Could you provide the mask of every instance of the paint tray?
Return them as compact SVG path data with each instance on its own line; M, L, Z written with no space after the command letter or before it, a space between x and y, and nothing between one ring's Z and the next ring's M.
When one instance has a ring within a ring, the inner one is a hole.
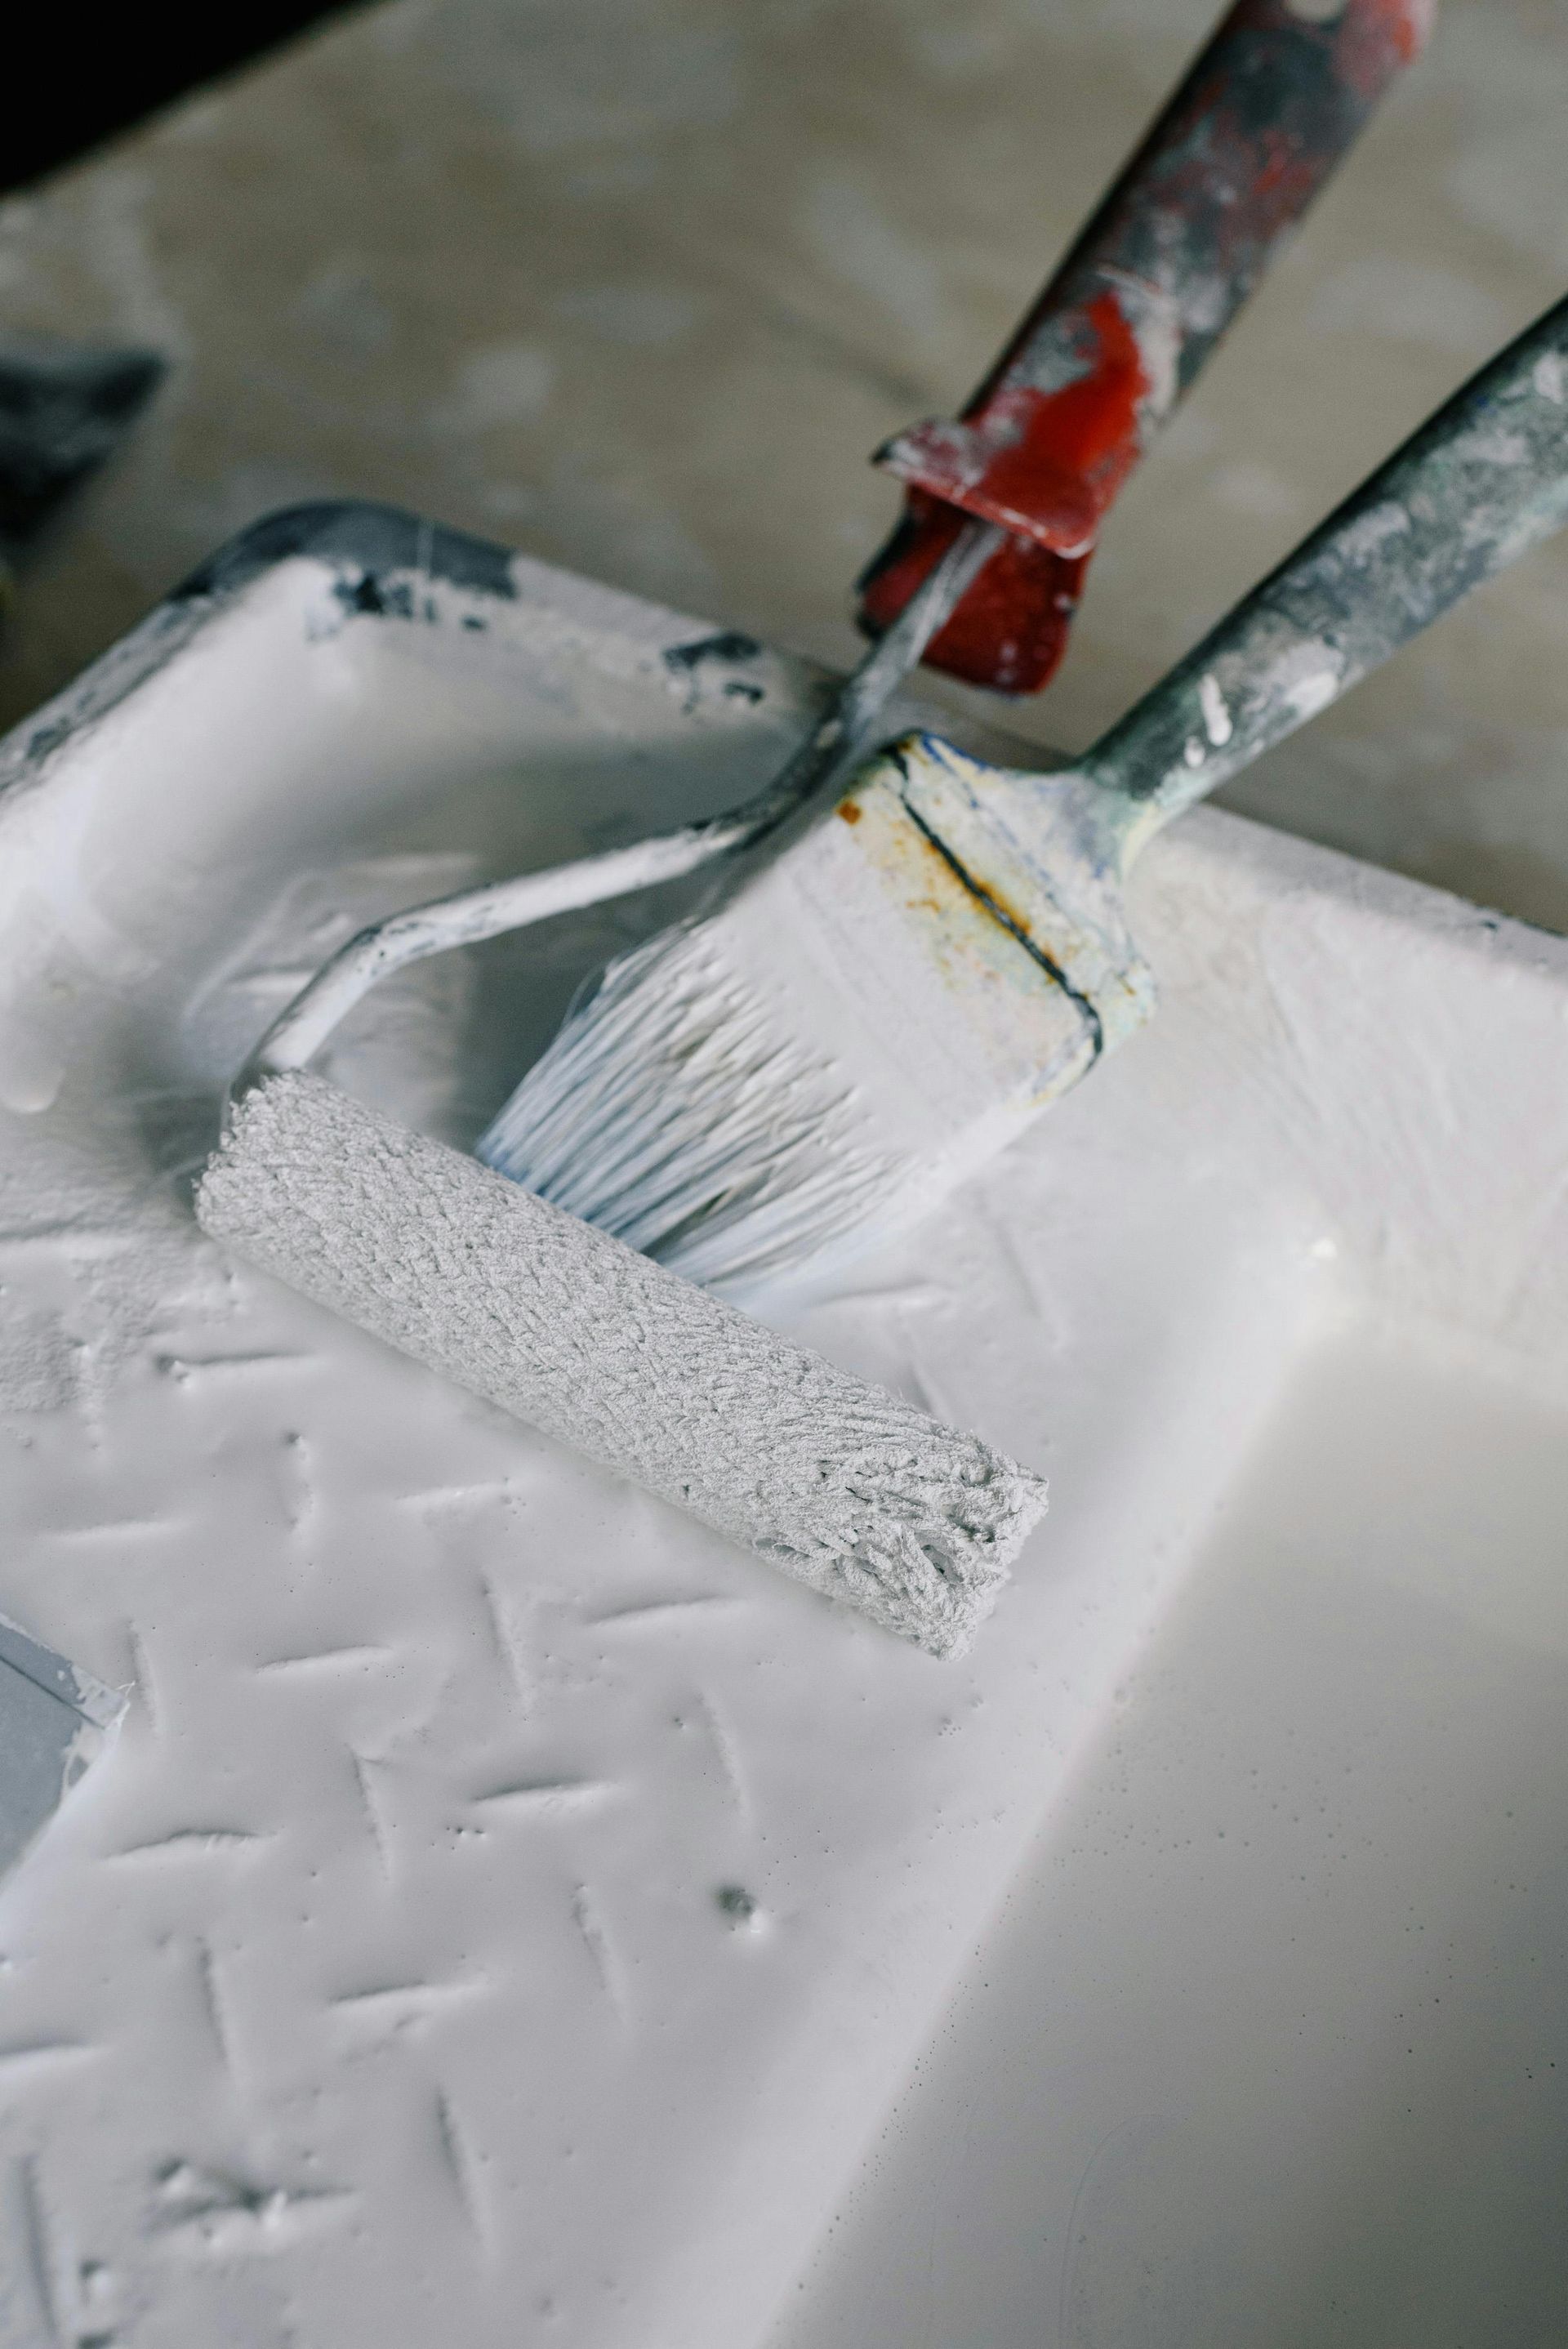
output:
M1568 947L1466 905L1212 811L1150 851L1133 910L1165 991L1158 1020L927 1230L887 1249L791 1325L816 1345L1048 1472L1054 1507L973 1657L954 1667L907 1650L237 1265L198 1237L185 1198L231 1070L288 993L350 929L381 911L723 807L766 776L817 704L821 678L764 647L390 512L346 506L284 515L247 534L9 744L0 816L0 1330L51 1330L79 1373L48 1396L0 1387L8 1604L139 1694L88 1833L12 1917L0 1986L0 2060L12 2064L0 2261L15 2338L155 2331L160 2342L571 2343L573 2349L903 2349L912 2340L1016 2344L1562 2337L1568 2329L1556 2188L1568 2142L1564 1501L1568 1501ZM472 1139L586 970L677 908L668 896L425 966L375 995L334 1048L356 1092L459 1144Z

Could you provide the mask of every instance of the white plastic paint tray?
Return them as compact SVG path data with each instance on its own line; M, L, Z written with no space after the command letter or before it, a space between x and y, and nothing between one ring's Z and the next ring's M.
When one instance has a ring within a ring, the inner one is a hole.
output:
M1166 992L1161 1018L949 1212L801 1318L813 1341L1049 1471L1055 1506L971 1662L945 1666L902 1647L243 1269L196 1237L184 1197L226 1074L296 980L366 914L725 804L763 775L803 719L813 680L748 643L377 510L298 512L251 533L10 744L0 837L0 1606L136 1698L117 1754L0 1905L0 2340L594 2349L982 2349L1531 2343L1568 2336L1559 2217L1568 2137L1568 948L1450 900L1215 812L1194 817L1150 853L1134 910ZM470 1136L616 931L601 916L416 972L373 1000L336 1061L346 1083L456 1140Z

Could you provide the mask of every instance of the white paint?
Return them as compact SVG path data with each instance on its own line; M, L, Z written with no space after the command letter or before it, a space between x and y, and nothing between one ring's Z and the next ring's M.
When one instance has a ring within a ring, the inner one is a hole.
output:
M1532 386L1540 396L1559 404L1568 398L1568 369L1560 355L1548 352L1538 361L1532 375Z
M531 1191L701 1282L756 1281L806 1246L839 1237L878 1213L899 1172L892 1156L865 1133L864 1115L844 1068L779 1040L772 1009L729 957L723 926L678 927L613 964L593 994L519 1087L476 1146L481 1158ZM583 1103L602 1103L585 1146Z
M1406 507L1391 499L1372 508L1336 535L1335 558L1346 565L1373 562L1390 541L1409 533L1412 528L1411 517ZM1514 447L1519 453L1524 453L1522 443L1515 437Z
M1560 1937L1568 1878L1562 1824L1568 1773L1554 1726L1568 1693L1568 1587L1562 1571L1568 1423L1471 1363L1346 1333L1303 1366L1181 1597L1032 1854L954 2003L944 2037L909 2084L775 2349L900 2349L919 2340L1021 2349L1186 2342L1241 2349L1268 2339L1378 2349L1398 2341L1560 2341L1568 2332L1558 2182L1568 2148L1568 1982Z
M1290 683L1285 697L1298 714L1301 722L1305 722L1329 706L1336 698L1340 689L1340 677L1335 668L1312 667L1306 668Z
M1215 677L1208 673L1199 682L1199 698L1210 742L1220 748L1232 738L1233 726L1222 689Z
M121 1736L0 1906L0 2339L148 2334L170 2349L295 2335L345 2348L754 2348L773 2327L913 2065L939 2041L958 1978L1087 1762L1117 1734L1155 1735L1161 1709L1130 1670L1194 1569L1305 1340L1342 1292L1408 1334L1437 1319L1539 1392L1567 1393L1568 948L1236 820L1197 812L1140 866L1133 915L1163 982L1161 1019L948 1208L788 1333L1051 1475L1054 1511L968 1660L938 1665L240 1266L198 1237L172 1169L203 1156L239 1036L399 886L411 897L592 850L725 806L775 769L805 709L800 674L763 659L760 709L660 659L703 628L521 564L515 607L438 595L441 626L344 618L319 568L299 563L198 626L167 666L133 648L42 777L0 799L0 1002L14 1035L46 1032L64 1075L45 1114L0 1114L0 1338L53 1317L78 1374L50 1409L0 1409L0 1607L134 1700ZM515 961L437 962L398 977L334 1040L330 1073L380 1109L466 1142L552 1026L575 978L635 940L623 911L562 923ZM1535 1722L1509 1640L1544 1603L1500 1544L1489 1580L1499 1675L1489 1734ZM1452 2155L1535 2176L1529 2108L1510 2097ZM1344 2148L1327 2125L1298 2178L1331 2194ZM1467 1686L1460 1661L1433 1686L1433 1753ZM1160 1911L1143 1910L1129 1964L1162 1949ZM1313 1668L1360 1664L1329 1624ZM1388 1594L1389 1657L1419 1602ZM1125 2008L1079 2009L1109 2048Z

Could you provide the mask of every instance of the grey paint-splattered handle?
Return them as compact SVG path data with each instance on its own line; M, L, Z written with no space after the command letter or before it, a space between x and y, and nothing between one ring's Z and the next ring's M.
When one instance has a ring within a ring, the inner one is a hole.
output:
M1085 764L1092 778L1130 803L1130 839L1134 846L1349 689L1468 593L1568 522L1568 300L1563 300L1479 373L1089 750Z

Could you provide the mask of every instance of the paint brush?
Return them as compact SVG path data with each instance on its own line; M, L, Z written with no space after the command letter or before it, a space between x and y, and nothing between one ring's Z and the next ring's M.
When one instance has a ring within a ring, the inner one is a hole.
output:
M1122 885L1136 856L1159 830L1343 694L1467 593L1558 527L1568 513L1568 303L1564 301L1480 373L1075 764L1045 776L988 767L929 735L903 740L872 761L832 812L741 878L717 913L658 936L611 967L481 1139L479 1154L514 1180L707 1286L752 1299L921 1216L1149 1017L1154 984L1126 928Z

